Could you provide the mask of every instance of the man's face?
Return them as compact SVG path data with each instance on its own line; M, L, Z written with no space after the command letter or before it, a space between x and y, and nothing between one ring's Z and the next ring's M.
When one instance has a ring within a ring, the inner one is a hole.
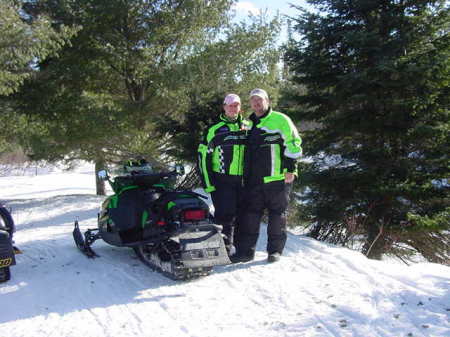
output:
M268 101L265 99L258 96L252 96L250 99L250 104L253 111L254 109L255 114L258 116L262 116L267 110L269 106Z
M226 103L224 106L225 116L231 120L233 120L237 118L240 112L241 107L240 104L241 103L236 102L228 105Z

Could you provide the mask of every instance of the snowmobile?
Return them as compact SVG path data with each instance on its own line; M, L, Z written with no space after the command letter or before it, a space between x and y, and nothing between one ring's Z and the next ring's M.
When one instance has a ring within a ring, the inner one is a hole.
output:
M16 264L15 257L15 253L12 238L15 228L13 219L10 213L7 208L0 204L0 283L5 282L9 280L11 276L10 267L11 266Z
M98 228L87 230L83 235L76 220L73 235L77 247L89 258L99 257L90 246L99 238L111 245L119 247L129 247L133 249L140 260L149 267L160 272L174 280L187 280L210 274L214 265L225 265L230 263L221 232L221 227L214 224L208 206L202 199L207 198L200 194L190 191L169 188L167 183L170 179L184 171L181 166L170 172L154 172L147 168L147 163L142 161L136 162L130 161L129 165L124 167L128 174L111 178L105 170L99 171L98 176L101 180L108 181L113 190L114 194L106 198L98 215Z

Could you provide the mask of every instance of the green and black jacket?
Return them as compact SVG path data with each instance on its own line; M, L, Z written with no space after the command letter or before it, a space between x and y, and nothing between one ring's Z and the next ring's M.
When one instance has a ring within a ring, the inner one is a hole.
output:
M202 142L198 148L198 163L204 188L206 192L212 192L216 190L215 181L215 177L220 177L220 181L242 181L244 158L246 132L251 124L240 116L235 121L229 121L222 113L218 122L208 128L204 135Z
M245 166L244 182L246 186L250 186L268 183L276 181L284 181L286 171L297 175L296 161L302 155L301 140L296 127L288 116L282 113L274 111L270 107L267 112L259 118L254 114L249 117L252 124L250 131L248 131L244 168Z

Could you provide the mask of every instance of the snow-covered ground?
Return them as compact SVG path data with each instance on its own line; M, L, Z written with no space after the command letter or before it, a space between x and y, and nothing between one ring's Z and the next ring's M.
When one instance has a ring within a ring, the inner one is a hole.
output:
M255 262L219 267L209 276L189 282L175 282L151 270L138 261L131 250L112 247L102 242L96 242L94 248L101 257L94 260L87 259L75 248L72 238L73 220L78 218L83 229L95 227L98 207L103 198L95 195L92 167L85 167L76 171L0 178L0 200L12 208L18 231L15 235L16 244L23 250L23 254L17 256L17 265L11 268L12 278L9 282L0 284L0 337L54 337L120 336L214 337L237 336L254 337L353 336L450 336L450 267L426 263L409 266L369 260L359 253L335 246L324 244L300 235L290 234L283 260L275 264L267 264L264 250L266 239L263 225Z

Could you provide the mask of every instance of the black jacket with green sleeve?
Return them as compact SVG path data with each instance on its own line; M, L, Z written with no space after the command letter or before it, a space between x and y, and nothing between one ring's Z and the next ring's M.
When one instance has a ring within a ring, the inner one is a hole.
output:
M198 164L202 179L203 186L206 192L212 192L216 190L215 181L215 177L220 176L220 181L242 181L245 146L246 135L244 131L249 129L249 122L240 116L235 121L229 121L223 114L219 117L219 121L207 129L198 148Z
M302 154L301 140L296 127L288 116L282 113L275 111L270 108L263 116L258 117L254 114L250 115L251 128L247 134L246 150L244 168L245 166L244 179L245 186L251 186L269 183L277 181L284 181L286 172L297 174L296 162Z

